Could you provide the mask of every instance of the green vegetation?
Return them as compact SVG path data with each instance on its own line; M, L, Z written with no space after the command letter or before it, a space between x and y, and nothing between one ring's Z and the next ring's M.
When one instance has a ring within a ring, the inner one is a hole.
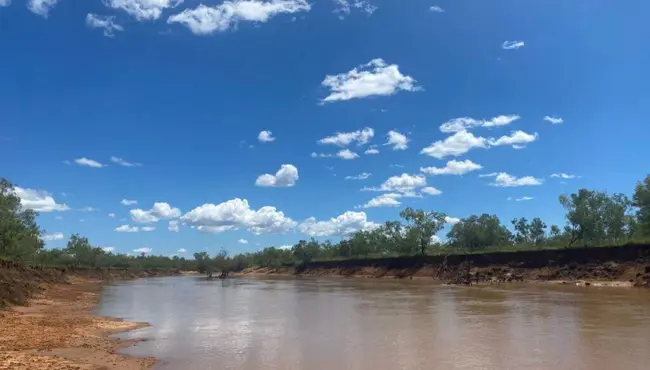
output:
M650 175L636 185L632 200L623 194L608 194L604 192L582 189L573 194L560 196L559 200L567 212L565 226L552 225L548 227L540 218L511 220L512 231L503 224L496 215L484 214L470 216L455 222L447 234L447 241L441 244L435 236L449 220L444 213L406 208L400 214L403 221L389 221L374 230L359 231L336 243L330 241L302 240L289 249L269 247L257 252L230 256L223 250L213 257L204 252L194 254L194 259L148 255L132 256L111 253L91 245L87 238L74 233L64 249L45 249L41 237L44 231L36 223L37 212L23 209L11 183L4 179L0 182L0 258L33 265L66 267L138 269L171 269L196 270L211 277L214 272L225 273L253 266L278 268L318 260L337 260L367 258L528 250L613 245L648 242L650 238Z

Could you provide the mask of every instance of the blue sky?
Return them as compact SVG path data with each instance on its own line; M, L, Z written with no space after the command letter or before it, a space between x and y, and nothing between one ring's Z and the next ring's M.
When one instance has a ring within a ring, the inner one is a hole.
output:
M338 240L342 234L394 219L405 206L441 211L455 218L477 213L496 213L505 223L514 217L542 217L547 223L564 224L557 196L583 187L628 193L647 172L648 138L650 48L644 47L650 26L644 17L650 9L648 2L567 1L319 0L235 0L231 1L115 0L100 1L0 0L0 174L17 184L24 205L41 211L40 222L50 235L47 247L62 247L68 235L78 231L95 243L124 253L147 247L155 254L174 254L179 250L216 252L222 247L233 253L289 244L308 237ZM345 179L365 173L372 174L364 179Z

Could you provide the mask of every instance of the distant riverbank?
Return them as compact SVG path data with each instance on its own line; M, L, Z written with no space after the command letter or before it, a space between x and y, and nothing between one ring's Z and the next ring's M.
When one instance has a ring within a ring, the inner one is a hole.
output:
M107 282L149 276L177 274L173 271L146 272L142 271L81 269L77 270L29 267L5 261L0 266L0 304L6 308L0 312L0 368L15 369L80 369L105 368L108 363L111 369L126 370L146 369L154 366L155 360L151 358L130 358L117 354L117 350L135 342L108 338L110 334L132 330L146 326L146 323L135 323L107 317L94 316L93 311L98 301L102 286Z
M420 256L322 261L315 261L292 266L253 268L244 270L243 275L339 276L344 277L430 279L446 283L463 284L493 284L515 282L540 282L573 283L589 285L631 286L650 287L650 245L630 245L626 246L523 251L511 252L440 256Z

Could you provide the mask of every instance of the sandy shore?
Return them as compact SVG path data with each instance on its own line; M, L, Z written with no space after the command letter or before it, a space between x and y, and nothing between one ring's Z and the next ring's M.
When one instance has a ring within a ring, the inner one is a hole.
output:
M22 370L27 369L69 370L80 369L106 370L110 369L129 370L138 370L152 368L156 361L152 358L133 358L116 354L119 349L126 346L134 345L137 341L108 338L110 334L132 330L146 326L146 323L134 323L112 318L94 316L92 312L98 301L103 281L85 278L69 277L70 284L46 284L43 293L32 299L28 307L13 307L0 312L0 369Z

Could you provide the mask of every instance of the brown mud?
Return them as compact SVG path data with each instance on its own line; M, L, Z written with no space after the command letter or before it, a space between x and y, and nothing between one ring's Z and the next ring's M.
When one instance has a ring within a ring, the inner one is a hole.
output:
M537 282L568 283L580 285L609 286L650 287L650 245L630 245L617 247L581 248L460 255L438 256L421 256L333 261L316 261L294 266L286 266L278 268L257 268L244 270L243 275L281 275L386 278L431 279L445 283L458 284L494 284L518 282Z
M106 370L111 369L126 370L149 369L157 362L152 358L137 358L122 356L116 352L121 348L135 344L133 340L119 340L108 335L144 327L147 323L134 323L112 318L92 315L103 284L116 279L127 279L149 276L176 274L173 272L146 272L94 270L46 269L26 267L0 260L0 303L10 307L0 310L0 369L24 370L29 369L71 370L78 369Z

